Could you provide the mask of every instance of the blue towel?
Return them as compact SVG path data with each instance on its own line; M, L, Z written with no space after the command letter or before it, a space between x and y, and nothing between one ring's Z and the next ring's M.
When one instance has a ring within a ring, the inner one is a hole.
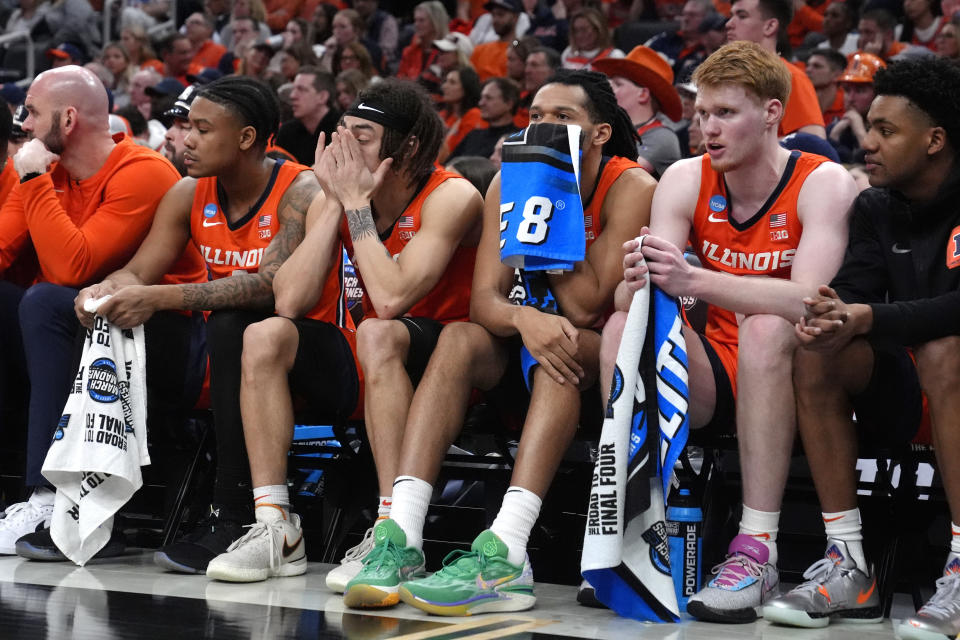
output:
M585 242L583 206L580 196L580 127L575 125L534 124L506 140L503 145L501 179L501 259L504 264L529 271L572 271L575 263L584 259L586 247Z

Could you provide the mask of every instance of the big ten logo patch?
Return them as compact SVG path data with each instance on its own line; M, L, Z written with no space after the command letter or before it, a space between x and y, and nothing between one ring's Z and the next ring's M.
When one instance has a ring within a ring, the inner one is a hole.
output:
M960 265L960 226L956 226L950 233L946 249L946 264L949 269L953 269Z

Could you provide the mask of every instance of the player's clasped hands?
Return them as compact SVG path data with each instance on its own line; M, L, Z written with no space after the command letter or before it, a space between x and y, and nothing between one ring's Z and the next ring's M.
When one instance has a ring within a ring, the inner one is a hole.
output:
M803 346L811 349L823 351L835 351L846 345L853 337L862 332L863 322L869 322L869 307L865 305L848 305L842 301L833 289L821 284L816 295L805 297L803 301L805 308L804 314L795 326L795 334Z
M541 366L546 373L559 384L570 383L577 386L585 374L577 359L579 331L563 316L544 313L530 307L520 307L517 327L525 347Z

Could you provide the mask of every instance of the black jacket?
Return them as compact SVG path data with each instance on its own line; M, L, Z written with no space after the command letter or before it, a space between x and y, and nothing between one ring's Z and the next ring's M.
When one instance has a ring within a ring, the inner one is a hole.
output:
M842 266L831 285L846 303L868 303L873 309L873 325L869 335L907 346L921 344L950 335L960 335L960 164L957 164L932 201L921 205L909 202L902 194L886 189L870 188L861 193L854 203L848 245Z

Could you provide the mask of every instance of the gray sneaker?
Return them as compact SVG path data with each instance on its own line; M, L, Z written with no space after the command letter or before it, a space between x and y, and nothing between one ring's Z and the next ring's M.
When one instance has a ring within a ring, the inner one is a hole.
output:
M806 581L786 594L772 601L763 608L763 616L768 621L797 627L818 628L827 626L832 618L855 623L877 623L883 620L882 610L876 586L876 578L865 573L857 567L855 561L849 557L845 543L838 540L828 540L829 545L824 557L807 569L803 576Z
M758 611L764 602L776 594L779 581L777 568L768 563L769 551L766 545L745 534L739 534L730 542L727 559L711 570L717 576L687 602L687 612L699 620L724 623L749 623L756 620Z
M946 566L943 577L937 580L935 593L927 603L914 616L903 621L898 628L899 637L905 640L941 640L945 638L953 638L960 634L960 558L955 558Z

